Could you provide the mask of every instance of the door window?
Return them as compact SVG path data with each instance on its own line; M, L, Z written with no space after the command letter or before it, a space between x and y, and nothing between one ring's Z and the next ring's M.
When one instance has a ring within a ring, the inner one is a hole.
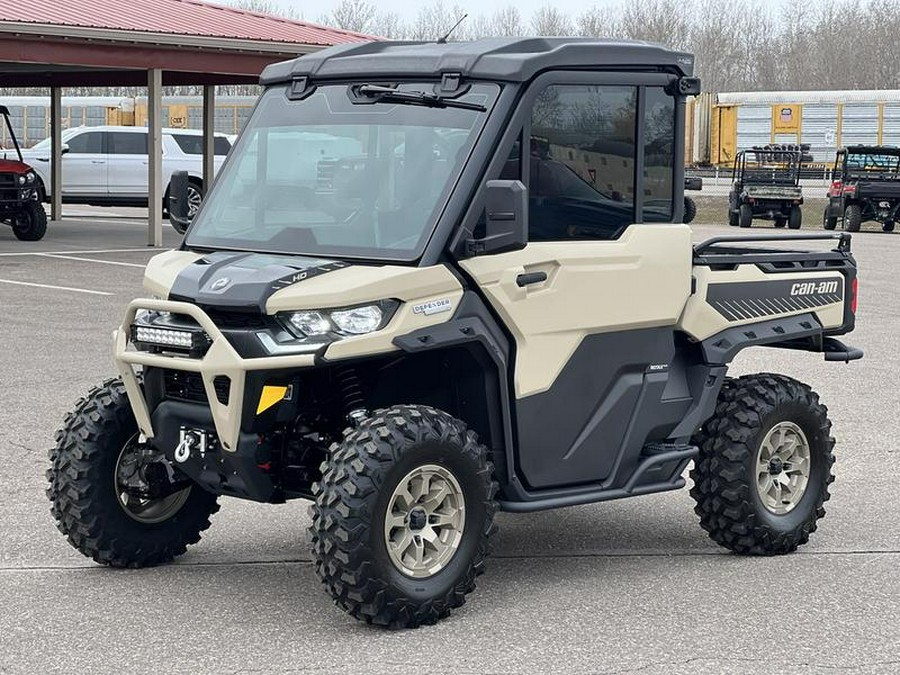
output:
M74 136L67 141L70 154L101 154L103 151L103 132L89 132Z
M645 87L644 161L644 177L643 222L670 222L673 216L674 181L675 99L664 92L663 87Z
M120 155L148 155L148 139L146 133L116 132L110 132L110 143L109 154Z
M529 144L529 241L606 240L615 238L634 221L634 183L636 148L637 86L553 85L542 91L533 106Z

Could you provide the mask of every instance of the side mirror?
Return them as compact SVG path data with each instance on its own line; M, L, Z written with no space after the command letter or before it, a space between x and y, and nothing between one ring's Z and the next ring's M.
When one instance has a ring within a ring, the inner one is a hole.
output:
M61 155L65 155L66 154L70 151L70 147L67 143L63 143L61 149Z
M485 203L486 217L485 236L481 239L469 239L466 243L466 255L471 256L520 250L526 246L528 234L528 192L524 184L518 180L492 180L487 182Z
M175 230L181 234L185 233L191 223L191 218L189 214L189 175L187 171L180 170L173 173L170 181L168 203L168 209L170 222Z

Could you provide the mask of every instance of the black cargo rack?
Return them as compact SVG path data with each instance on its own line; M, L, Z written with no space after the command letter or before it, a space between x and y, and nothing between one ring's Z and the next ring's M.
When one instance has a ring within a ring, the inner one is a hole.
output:
M830 260L845 261L850 258L851 242L851 235L844 232L839 233L801 234L724 235L708 239L694 247L694 264L706 266L727 266L752 263L777 263L781 262L803 266L818 266ZM837 247L827 251L816 251L746 246L740 244L778 241L837 241Z

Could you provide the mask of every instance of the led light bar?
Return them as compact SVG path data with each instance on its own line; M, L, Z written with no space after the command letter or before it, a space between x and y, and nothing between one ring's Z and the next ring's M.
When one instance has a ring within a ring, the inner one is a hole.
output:
M145 326L134 326L134 341L142 343L166 347L174 347L186 349L191 349L194 345L194 332L188 331L156 328Z

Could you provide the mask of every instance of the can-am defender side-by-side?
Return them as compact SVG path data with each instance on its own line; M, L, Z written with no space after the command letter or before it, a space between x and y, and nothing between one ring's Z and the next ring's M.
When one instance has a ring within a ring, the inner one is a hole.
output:
M884 232L894 231L896 221L900 218L900 148L893 146L851 146L839 150L836 157L834 178L828 192L828 201L824 216L824 229L834 230L840 221L847 232L858 232L863 222L876 221L880 223Z
M16 238L23 241L38 241L45 235L47 227L47 216L42 204L42 198L36 174L29 165L23 161L22 153L9 118L9 110L0 104L0 115L13 147L11 150L0 150L0 221L11 227ZM7 157L14 150L14 158Z
M777 373L728 378L728 365L740 350L757 345L823 353L826 360L849 361L863 355L836 338L854 328L857 271L846 234L793 235L835 245L822 252L748 246L770 237L716 238L695 247L682 215L684 100L698 91L690 55L643 43L536 38L451 44L377 43L337 48L269 67L261 78L266 90L179 249L154 257L144 275L147 297L130 302L114 342L119 376L91 391L68 417L51 454L49 497L60 528L79 551L101 563L124 567L165 563L199 540L221 495L272 503L298 498L313 499L311 537L315 570L340 608L369 623L412 627L437 621L463 602L484 569L496 511L527 512L679 489L691 461L699 522L716 542L740 554L788 554L809 539L828 497L834 441L826 410L811 387ZM185 218L186 182L173 189L173 217Z
M776 228L787 226L791 229L800 229L802 224L802 214L803 194L799 182L803 153L798 150L765 149L740 150L736 155L732 175L732 187L729 194L728 221L731 226L750 228L754 219L773 220Z

